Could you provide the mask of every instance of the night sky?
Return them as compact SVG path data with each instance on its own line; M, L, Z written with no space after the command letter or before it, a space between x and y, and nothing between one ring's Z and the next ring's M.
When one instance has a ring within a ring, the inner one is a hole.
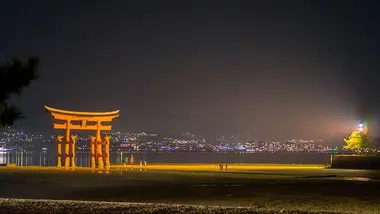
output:
M376 1L304 1L235 1L130 1L124 0L92 1L44 1L34 0L26 1L1 1L0 26L0 61L4 62L15 56L24 60L29 54L41 58L40 78L24 91L24 95L11 101L21 107L27 118L17 123L16 127L29 131L52 131L52 119L44 110L45 104L53 107L81 111L106 111L120 109L121 117L113 122L115 131L141 131L176 134L185 131L194 132L206 137L248 132L261 139L308 138L335 138L348 135L360 120L368 120L372 126L378 124L380 116L380 6ZM380 133L378 128L368 130L372 134Z

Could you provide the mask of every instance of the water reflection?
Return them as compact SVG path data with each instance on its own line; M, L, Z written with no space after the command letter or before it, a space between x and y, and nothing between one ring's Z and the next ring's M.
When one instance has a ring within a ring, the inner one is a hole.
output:
M238 154L236 153L207 153L187 152L165 153L138 153L132 154L128 152L117 152L115 151L110 153L110 160L111 164L138 164L147 162L148 163L218 163L222 162L231 163L280 163L287 164L292 163L303 164L324 164L328 162L329 158L329 154L309 153L257 153ZM57 162L56 150L31 150L14 150L12 151L0 151L0 164L14 164L18 166L55 166ZM82 167L90 167L90 155L88 151L77 151L76 156L76 165Z
M45 155L41 153L37 159L34 154L34 153L30 151L20 150L21 151L1 152L0 153L0 164L13 164L19 166L25 166L36 165L45 166L49 165L49 161L46 155ZM38 163L36 162L38 159Z
M364 182L372 180L368 177L345 177L344 180L348 180L359 181L364 181Z
M119 167L112 170L112 174L122 175L125 174L132 172L146 172L147 170L146 168L134 167L120 167L119 169Z
M11 164L18 166L55 166L57 162L57 158L55 153L42 150L43 151L35 151L19 150L17 151L10 151L0 152L0 165ZM120 164L129 163L133 158L133 154L125 153L121 156L120 153L111 154L111 164ZM80 167L90 167L90 156L89 152L76 152L76 165Z

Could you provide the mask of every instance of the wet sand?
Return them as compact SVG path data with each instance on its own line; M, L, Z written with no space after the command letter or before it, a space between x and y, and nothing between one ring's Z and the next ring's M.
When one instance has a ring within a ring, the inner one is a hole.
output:
M169 206L170 204L194 205L198 207L217 206L225 206L233 208L242 207L249 209L254 213L258 208L260 212L278 210L276 211L319 212L356 213L375 213L380 209L379 172L362 170L331 170L320 167L313 167L302 165L297 168L280 165L253 165L245 168L230 166L228 171L221 171L213 165L199 167L192 165L171 165L172 169L168 166L158 166L149 165L146 171L131 167L111 169L109 174L93 172L87 169L65 170L58 170L54 167L48 168L29 167L25 168L0 168L0 197L5 198L69 200L82 201L132 202L147 203L157 203ZM138 206L147 206L139 204Z

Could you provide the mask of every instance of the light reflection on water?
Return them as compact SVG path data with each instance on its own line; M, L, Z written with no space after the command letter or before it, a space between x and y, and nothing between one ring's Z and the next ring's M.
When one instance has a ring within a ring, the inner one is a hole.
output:
M146 161L149 163L222 163L259 163L304 164L326 164L329 159L329 154L313 153L302 153L298 152L294 153L280 153L227 153L208 153L190 152L156 153L136 153L132 155L128 152L123 153L114 151L116 152L111 152L110 160L111 164L117 164L130 163L132 158L137 165L141 161ZM0 152L0 164L15 164L18 166L28 166L32 165L37 166L55 166L57 162L56 150L40 151L29 151L22 150L18 151L14 151ZM88 151L77 151L76 156L76 166L89 167L90 165L90 155Z
M22 150L24 151L14 151L0 152L0 164L14 164L18 166L55 166L57 162L56 154L52 154L45 151L37 152L32 151L28 151ZM76 155L76 165L82 167L90 167L90 156L88 152L78 152ZM125 163L125 161L130 160L130 154L124 154L123 158L119 157L121 156L116 154L111 156L111 163L115 163L119 164L121 163Z
M345 177L344 180L349 180L358 181L365 182L373 180L372 179L368 177Z

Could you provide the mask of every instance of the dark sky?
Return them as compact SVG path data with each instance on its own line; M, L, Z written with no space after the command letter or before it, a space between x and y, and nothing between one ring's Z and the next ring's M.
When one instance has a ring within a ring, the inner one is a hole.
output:
M43 112L45 103L53 107L83 111L104 111L121 109L121 116L114 124L114 130L125 131L147 131L163 133L194 132L207 137L249 131L259 138L276 139L295 137L312 138L316 137L333 138L348 134L359 120L367 120L376 125L380 111L380 8L377 1L334 1L330 0L306 1L146 1L111 0L107 1L70 1L11 0L1 2L0 25L0 58L4 62L14 56L24 59L29 55L35 55L41 58L40 78L19 98L14 98L13 103L20 105L28 118L17 123L17 127L30 131L51 131L51 117Z

